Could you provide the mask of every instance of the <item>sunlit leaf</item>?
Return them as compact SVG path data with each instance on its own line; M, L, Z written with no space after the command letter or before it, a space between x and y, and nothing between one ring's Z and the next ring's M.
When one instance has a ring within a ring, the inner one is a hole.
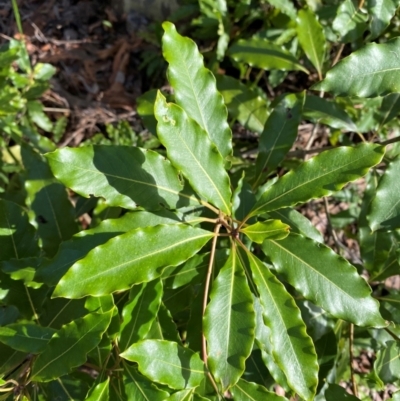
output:
M275 44L264 39L256 38L250 39L240 39L228 49L228 55L238 62L245 62L251 66L267 70L275 69L285 71L299 70L308 73L307 69L299 63L296 57L283 47Z
M250 88L235 78L225 75L217 75L217 86L223 97L231 117L236 119L245 127L252 131L259 133L263 131L265 123L269 113L267 101L259 95L259 93L255 90Z
M384 154L385 148L381 146L372 144L362 144L352 147L341 147L336 149L325 151L303 163L299 166L282 177L265 191L257 202L248 216L252 216L305 202L311 199L328 195L340 189L346 184L366 174L370 168L380 162Z
M368 0L366 1L368 11L371 16L370 27L371 35L371 39L377 38L389 25L391 20L394 16L396 11L400 4L399 0Z
M159 226L133 230L113 238L105 244L101 245L89 252L87 256L75 263L59 282L53 294L55 297L78 298L88 295L98 296L111 293L115 291L128 289L134 284L138 284L150 281L160 276L164 267L178 265L191 257L204 246L206 242L213 237L213 233L189 226L159 225Z
M363 34L367 27L367 23L368 15L364 14L360 8L355 0L344 0L337 9L337 13L332 25L333 28L339 36L341 42L346 43L350 42L355 41L360 38Z
M97 384L91 388L88 395L85 399L85 401L109 401L109 378L108 376L105 380Z
M183 108L189 117L193 119L204 129L211 140L217 147L218 150L224 158L232 152L231 135L231 131L227 123L227 110L224 104L223 98L217 90L215 78L211 72L205 68L203 58L198 49L196 44L191 39L182 36L178 34L174 25L166 21L163 25L165 32L163 36L163 55L169 64L168 71L168 79L174 90L175 99L177 104Z
M46 155L54 175L69 188L86 198L92 195L104 197L109 206L118 206L133 209L139 205L149 210L155 210L160 209L162 204L173 209L187 205L189 200L180 196L183 188L176 171L167 160L155 152L134 147L116 146L102 146L87 146L79 148L63 148Z
M398 178L400 173L400 155L388 164L388 165L384 174L380 180L374 197L370 206L370 211L367 216L371 229L374 231L381 228L388 230L393 230L400 227L400 199L399 195L400 187L400 183Z
M251 352L254 339L255 317L252 298L241 262L238 256L236 247L234 245L228 260L214 281L210 297L210 301L207 306L203 324L205 337L207 341L208 365L213 375L225 391L237 382L245 369L245 361Z
M193 120L188 116L182 108L172 103L167 103L165 98L159 91L155 105L155 115L158 122L157 129L159 138L162 143L167 149L167 155L175 167L182 171L182 173L188 180L192 187L199 195L212 204L222 210L226 214L230 215L230 202L231 194L229 178L224 168L224 162L222 157L215 146L210 140L206 132Z
M337 63L332 69L327 72L325 79L312 87L312 89L333 93L336 96L345 96L372 97L400 92L400 59L399 55L400 39L396 38L384 43L371 43L354 52L349 56Z
M242 379L231 389L235 401L258 401L262 400L269 401L283 401L287 399L269 391L263 386L248 382Z
M279 273L307 299L320 306L334 316L351 322L359 326L385 327L386 323L379 313L379 303L371 297L371 290L365 280L359 276L355 268L325 245L317 243L298 234L291 234L286 238L280 241L268 240L262 244L262 249L271 260Z
M251 272L258 291L263 309L264 324L269 328L273 355L276 362L285 373L289 386L305 400L312 400L316 392L318 367L316 353L312 342L306 331L306 327L301 317L300 311L291 296L284 287L261 261L251 253L241 251L242 257Z
M245 233L251 240L255 242L260 244L266 239L275 239L277 240L282 239L289 235L289 231L290 227L279 220L265 220L267 221L258 222L254 224L241 229L241 232Z
M320 78L322 78L322 71L326 48L326 41L322 25L319 22L315 14L311 9L305 8L299 10L297 18L297 33L299 42L308 58L316 69Z
M147 377L152 380L177 390L197 387L205 377L205 372L204 365L198 354L187 348L181 347L177 343L161 340L146 340L132 345L132 346L119 356L130 361L138 363L140 372Z

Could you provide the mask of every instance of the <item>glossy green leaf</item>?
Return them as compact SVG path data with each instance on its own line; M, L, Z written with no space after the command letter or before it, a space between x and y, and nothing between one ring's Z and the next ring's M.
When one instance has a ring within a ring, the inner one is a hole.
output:
M374 364L374 370L384 383L392 383L400 378L400 344L395 341L388 341L385 348L377 353L376 360Z
M42 352L52 336L57 331L53 329L44 327L31 323L14 323L16 324L11 324L5 327L0 327L0 342L18 351L36 354Z
M196 253L213 237L213 233L189 226L159 225L159 226L133 230L118 236L90 251L86 257L75 263L59 282L53 294L55 297L78 298L88 295L98 296L121 290L126 290L132 285L150 281L160 276L164 267L172 265L176 266L188 259Z
M369 13L371 17L370 24L371 39L377 38L389 25L391 20L394 16L396 11L400 4L399 0L367 0L367 8Z
M325 397L326 401L356 401L360 401L360 399L350 394L341 386L337 384L331 383L329 383L328 387L325 392Z
M162 282L159 280L152 280L154 281L133 286L130 292L129 301L124 307L122 311L122 319L120 335L118 345L120 351L124 351L131 345L145 338L151 327L161 304L162 292Z
M133 345L119 356L130 361L138 363L140 372L147 377L152 380L177 390L197 387L205 377L205 370L204 365L198 354L187 348L181 347L176 343L163 340L145 340Z
M222 157L215 146L210 140L206 132L193 120L188 116L182 108L172 103L167 103L165 98L159 91L155 105L155 115L158 122L157 128L160 141L167 149L167 154L172 163L177 169L181 170L183 175L187 178L192 187L200 196L220 209L226 214L230 215L230 202L231 194L229 178L224 168L224 161Z
M139 205L149 210L155 210L160 209L162 205L168 206L172 209L187 205L190 200L181 194L183 188L176 171L167 160L155 152L134 147L116 146L95 146L76 148L63 148L46 155L54 175L65 185L84 197L88 197L92 195L103 197L109 206L118 206L130 209L134 209Z
M393 93L384 97L382 101L381 107L376 112L374 117L378 119L379 125L379 129L392 120L397 117L400 113L400 93Z
M337 9L337 13L332 25L333 30L339 35L341 42L346 43L355 41L361 37L367 28L368 15L364 14L358 6L358 2L354 0L344 0Z
M304 8L299 10L297 18L297 34L300 45L303 49L306 55L316 69L320 78L322 78L322 72L326 49L326 40L323 28L314 12L308 8Z
M167 398L169 394L165 391L159 389L146 378L137 372L137 369L124 363L124 370L123 374L124 390L128 401L163 401Z
M242 379L230 390L233 396L235 401L259 401L263 400L268 401L284 401L288 399L277 395L269 391L263 386L248 382Z
M0 255L0 260L16 259L28 257L36 255L39 251L37 240L35 237L35 230L33 226L29 224L28 218L24 210L18 204L4 200L0 200L0 246L1 250Z
M367 173L369 169L380 162L384 154L385 148L381 146L372 144L361 144L353 147L341 147L336 149L325 151L303 163L299 166L282 177L265 191L257 202L248 216L250 216L271 211L305 202L311 199L328 195L340 189L349 182L361 177Z
M313 241L298 234L291 234L286 238L280 241L268 240L263 243L262 248L265 253L271 260L276 270L307 299L320 306L334 316L351 322L359 326L385 327L386 323L379 313L379 303L371 297L371 290L365 280L359 276L355 268L325 245Z
M163 340L171 341L181 343L181 342L177 328L169 311L165 305L161 303L159 310L155 319L149 331L146 336L146 339Z
M194 389L189 389L187 390L182 390L174 393L164 400L162 401L192 401L193 399L194 393Z
M283 13L289 16L292 20L296 20L296 9L293 4L291 0L267 0L268 3L275 7Z
M259 153L256 162L256 169L253 187L255 187L265 179L271 171L274 171L284 158L292 146L297 137L298 131L298 126L301 121L302 115L302 109L304 101L304 96L300 95L290 94L285 97L271 113L265 125L259 141Z
M373 231L383 228L386 230L391 230L400 228L400 200L399 195L400 187L400 183L398 178L400 173L400 155L388 164L388 165L384 174L379 181L375 196L371 203L369 215L367 216L370 226Z
M289 386L305 400L312 400L315 394L318 378L318 369L317 358L313 343L306 331L306 327L301 317L300 311L291 296L284 287L269 270L266 265L250 252L241 251L241 256L251 272L259 294L263 312L264 323L270 331L273 358L286 375Z
M260 244L266 239L273 239L277 240L285 238L289 233L290 227L279 220L268 220L264 221L260 221L254 224L244 227L240 231L246 234L252 241Z
M191 39L182 36L178 34L174 25L169 22L165 22L163 26L165 33L162 40L163 44L163 55L169 64L167 75L174 92L176 103L183 108L189 117L197 122L216 146L223 158L232 153L231 135L231 131L227 122L227 110L225 106L223 98L217 90L215 77L204 65L203 57L198 50L197 45Z
M238 62L243 62L248 64L253 67L268 70L275 69L285 71L291 71L296 70L308 73L308 70L300 64L295 56L283 47L264 39L256 38L250 39L240 39L228 49L228 55Z
M86 354L95 347L100 341L111 320L112 311L103 314L91 313L64 326L53 336L45 350L41 353L35 361L32 368L32 381L48 381L68 373L74 367L79 366L86 361Z
M88 252L96 247L105 243L110 239L131 230L142 227L151 227L160 224L184 224L184 222L191 223L197 221L196 217L187 217L165 210L150 212L140 210L127 213L121 217L116 219L109 218L103 221L94 228L81 231L75 235L68 241L63 242L54 258L50 261L42 264L36 273L35 279L43 282L51 286L55 286L61 278L75 262L83 258Z
M85 399L85 401L109 401L109 384L110 380L108 376L104 381L101 382L96 384L90 391L88 395Z
M272 211L268 213L269 214L261 217L279 219L284 223L290 225L290 231L296 233L301 234L314 240L322 243L324 242L323 237L321 233L311 222L311 221L299 212L294 209L290 208L283 208L276 211Z
M229 112L230 116L238 120L242 125L250 130L258 133L262 132L269 113L267 101L259 95L257 91L249 87L232 77L225 75L217 75L217 86L223 97Z
M253 296L254 306L256 314L256 321L255 344L260 348L262 361L275 382L287 391L291 391L287 381L286 375L278 365L273 355L273 348L271 340L271 332L264 322L263 314L265 314L259 297ZM261 382L260 384L264 385L269 388L271 386ZM243 256L245 264L247 260L244 254ZM245 376L242 377L247 380ZM247 381L253 381L252 379ZM251 272L249 272L250 276Z
M305 100L303 116L334 128L343 129L349 131L357 131L357 127L342 107L337 103L331 100L308 94L307 95Z
M245 369L245 361L251 353L254 341L255 315L252 297L242 265L238 256L236 246L232 247L229 259L219 273L213 284L209 302L207 306L203 321L204 335L207 341L208 366L214 377L221 385L224 391L231 387L239 380Z
M393 93L400 92L400 59L398 54L398 50L400 45L400 38L396 38L382 44L372 43L368 44L337 63L332 69L327 72L325 79L312 87L312 89L333 93L336 96L346 96L373 97Z

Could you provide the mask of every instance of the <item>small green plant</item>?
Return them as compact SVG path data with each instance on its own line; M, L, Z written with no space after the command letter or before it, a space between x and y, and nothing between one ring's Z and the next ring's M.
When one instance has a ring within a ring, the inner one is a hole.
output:
M363 261L373 283L398 272L399 184L400 163L396 149L386 152L385 143L363 143L329 149L305 161L296 160L295 166L277 179L274 174L295 142L300 121L308 115L343 129L356 126L343 109L352 110L351 98L343 99L344 106L301 92L280 96L269 115L245 112L251 103L252 110L267 110L267 101L255 90L230 77L215 77L204 64L195 42L178 34L173 23L164 23L163 54L168 64L168 77L173 93L168 101L161 91L142 97L142 110L163 148L158 151L114 144L64 148L41 155L39 145L20 140L23 185L19 188L9 187L0 203L0 356L0 399L69 400L244 400L284 400L290 398L329 400L360 399L349 395L338 384L342 378L351 379L355 394L358 386L352 367L355 338L370 339L367 346L378 351L374 369L368 378L379 388L399 380L399 329L389 322L398 320L398 294L371 293L369 285L350 262L325 245L322 236L295 207L341 190L345 185L367 175L368 184L358 220ZM322 29L311 9L295 10L289 7L285 11L300 18L301 31L310 25L317 33L308 41L299 33L299 40L321 79L314 89L342 96L378 96L397 92L398 39L365 45L324 73L324 46L315 46L314 39L321 39ZM259 63L259 68L308 71L290 52L260 38L236 41L227 52L237 62ZM231 116L260 133L257 156L253 164L241 158L228 123L228 109ZM91 226L81 231L76 219L93 210ZM283 388L288 398L274 394L276 384ZM71 204L66 188L75 195Z

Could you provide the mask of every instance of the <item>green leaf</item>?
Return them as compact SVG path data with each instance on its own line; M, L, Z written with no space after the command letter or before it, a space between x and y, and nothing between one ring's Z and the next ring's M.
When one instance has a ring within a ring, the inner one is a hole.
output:
M269 116L259 140L259 153L256 162L256 172L254 180L253 188L266 178L269 173L275 170L282 161L292 146L297 137L298 131L298 126L301 121L302 115L302 109L304 101L304 95L299 95L291 94L286 96L278 105Z
M243 126L252 131L259 133L263 132L264 125L269 114L267 101L259 95L257 91L247 86L236 79L226 75L217 75L217 86L223 97L226 105L231 116L239 121Z
M48 81L56 72L56 68L50 64L44 63L37 63L34 67L33 74L35 79L37 80Z
M34 212L38 229L38 233L42 240L43 248L46 253L46 256L51 257L56 253L61 242L70 239L72 235L78 231L78 226L75 220L75 216L74 209L70 201L65 187L56 181L52 174L47 162L43 157L31 148L25 145L21 147L22 160L25 168L25 186L27 193L27 203Z
M137 228L155 226L159 224L184 224L182 220L185 217L166 210L162 210L153 212L140 210L127 213L121 217L116 219L108 219L103 221L94 228L82 231L73 236L71 240L62 243L55 257L50 261L41 265L36 274L35 279L50 286L55 286L61 278L75 262L83 258L88 252L96 247L105 243L110 239L126 232ZM197 218L186 217L185 222L192 222Z
M33 226L29 224L28 218L22 207L12 202L4 200L0 200L0 260L8 260L13 258L18 259L37 255L39 250L36 238L35 237L35 230Z
M230 390L233 396L235 401L258 401L262 400L271 401L284 401L288 399L277 395L269 391L264 387L260 385L254 383L250 383L242 379Z
M123 375L124 389L127 397L127 401L163 401L167 398L169 394L165 391L159 389L146 378L138 373L136 368L127 365L129 364L124 363L124 370Z
M251 353L254 341L255 315L251 293L247 283L243 267L238 256L236 247L234 244L229 258L213 283L209 304L207 306L203 322L204 335L207 341L208 361L208 366L214 377L221 385L224 391L231 387L239 380L245 369L245 361Z
M156 128L157 124L154 114L154 104L156 99L157 93L157 89L153 89L144 93L137 98L137 111L142 120L144 125L148 131L155 135L157 134Z
M89 252L87 256L74 264L58 284L52 296L57 297L78 298L88 295L98 296L108 294L115 291L128 289L134 284L138 284L150 281L160 276L164 267L172 265L176 266L188 259L196 253L213 237L213 233L189 226L159 225L159 226L133 230L113 238L105 244L101 245Z
M1 343L0 344L0 356L1 354L0 363L0 375L3 377L6 372L12 371L16 368L21 365L26 358L27 354L22 352L17 351Z
M293 20L297 19L296 18L296 9L293 4L292 1L288 0L267 0L267 2L288 16Z
M198 354L187 348L181 347L177 343L161 340L145 340L133 345L119 356L130 361L138 363L140 372L152 380L177 390L197 387L205 377L205 370L204 365Z
M396 381L400 378L400 344L395 341L386 341L386 347L378 352L376 358L374 365L374 370L376 373L384 383L392 383Z
M312 119L319 122L334 128L343 129L349 131L357 131L357 127L342 107L337 103L331 100L308 94L307 95L305 100L303 116L308 119Z
M316 69L320 78L322 78L322 72L326 49L326 40L322 26L319 22L315 14L311 9L305 8L299 10L297 18L297 36L300 44L308 58Z
M275 69L285 71L291 71L296 70L308 73L308 70L300 64L295 56L283 47L270 42L264 39L256 38L250 39L241 39L229 48L228 55L233 58L237 62L243 62L248 64L253 67L268 70Z
M164 400L163 401L193 401L194 389L189 389L187 390L182 390L174 393Z
M344 388L337 384L331 383L329 383L327 388L325 392L325 395L326 401L360 401L360 399L348 393Z
M393 18L400 3L399 0L367 0L367 6L368 12L371 16L370 25L370 30L371 34L370 39L374 39L378 37L389 25L392 18Z
M286 238L280 241L268 240L263 243L262 248L265 253L271 260L276 270L307 299L320 306L335 317L349 321L359 326L385 327L386 323L379 313L379 303L371 297L371 290L365 280L359 276L355 268L325 245L315 242L298 234L291 234Z
M313 343L307 332L299 310L292 297L269 270L266 265L250 252L241 251L241 256L251 272L258 291L263 309L264 322L270 331L270 337L272 348L272 354L276 362L286 375L289 386L305 400L313 400L318 380L318 369L317 358Z
M103 382L97 383L93 386L89 392L89 393L85 399L85 401L109 401L109 384L110 380L108 376Z
M290 208L284 208L276 211L269 212L268 215L261 216L263 217L277 219L290 226L290 231L296 233L301 234L323 244L324 240L320 231L312 224L310 220L294 209Z
M165 22L163 26L165 33L162 40L163 44L163 55L169 64L167 73L169 82L174 90L175 100L178 105L182 107L190 118L196 121L207 134L211 140L216 146L223 158L232 153L231 135L231 131L227 122L227 110L225 106L223 98L217 90L215 78L211 72L204 67L203 57L198 50L197 45L191 39L182 36L178 34L174 25L169 22Z
M46 155L54 175L65 185L84 197L95 196L103 197L109 206L118 206L130 209L134 209L139 205L149 210L155 210L160 209L162 204L173 209L187 205L189 200L187 195L183 200L180 196L183 188L177 172L165 158L152 151L133 147L121 146L98 146L87 146L80 148L63 148Z
M18 351L36 354L44 350L51 337L57 331L50 328L42 327L32 323L14 323L16 324L11 324L6 327L0 327L0 342Z
M385 43L379 44L375 43L371 43L356 51L336 64L332 69L328 71L324 80L312 86L311 89L330 92L336 96L344 96L373 97L393 93L400 92L400 58L398 54L398 50L400 46L400 38L395 38Z
M144 339L151 327L161 304L162 292L162 284L161 280L153 280L153 281L134 286L130 291L129 302L124 307L122 311L122 324L121 322L120 336L118 344L120 351L124 351L132 344Z
M398 156L389 163L384 174L379 181L375 196L371 202L369 215L367 216L371 229L374 231L379 229L392 230L400 228L400 199L399 195L400 187L400 183L398 178L400 173L400 156Z
M385 148L379 145L367 144L362 144L352 147L341 147L336 149L325 151L303 163L299 166L282 177L265 191L255 205L248 217L305 202L311 199L328 195L343 188L344 185L366 174L369 169L380 162L384 154Z
M358 7L358 3L354 0L344 0L337 9L337 13L332 25L333 30L340 36L340 41L343 43L347 43L355 41L361 37L367 28L368 14L363 14L362 10Z
M159 310L155 319L147 335L146 334L146 339L162 340L166 340L175 342L179 343L181 342L177 328L169 311L165 305L161 303Z
M210 140L206 132L193 120L189 117L182 108L172 103L167 103L165 98L159 91L155 105L155 113L158 123L157 128L160 141L167 149L167 154L173 165L182 172L188 180L193 189L201 196L224 212L225 214L230 215L230 202L231 194L229 178L224 168L224 161L214 144Z
M381 107L377 111L376 109L375 118L379 121L379 126L378 131L386 124L398 116L400 112L400 93L393 93L384 97L382 101Z
M111 320L113 310L103 314L92 313L82 318L76 320L62 327L52 338L43 352L38 357L35 361L32 368L32 381L49 381L63 375L68 373L73 368L82 364L86 361L86 354L95 347L100 341Z
M288 225L283 223L279 220L265 220L267 221L258 222L252 225L247 226L239 231L246 234L252 241L260 244L266 239L273 239L277 240L282 239L288 236L290 228Z
M40 101L32 100L27 102L27 108L28 114L32 121L38 126L42 129L47 132L51 132L53 128L53 124L51 121L44 112L43 109L43 105Z

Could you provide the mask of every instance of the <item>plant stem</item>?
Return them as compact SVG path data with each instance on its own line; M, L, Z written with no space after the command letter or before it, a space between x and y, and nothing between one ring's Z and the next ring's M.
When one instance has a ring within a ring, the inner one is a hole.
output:
M358 390L355 378L354 371L352 363L354 358L353 350L354 330L354 324L350 324L349 342L349 346L350 366L350 372L351 376L352 388L354 396L358 397Z
M389 329L386 326L384 329L395 341L399 342L400 340L400 338L394 333Z
M333 61L331 66L333 67L339 60L343 51L343 50L345 46L345 45L343 42L340 46L338 51Z

